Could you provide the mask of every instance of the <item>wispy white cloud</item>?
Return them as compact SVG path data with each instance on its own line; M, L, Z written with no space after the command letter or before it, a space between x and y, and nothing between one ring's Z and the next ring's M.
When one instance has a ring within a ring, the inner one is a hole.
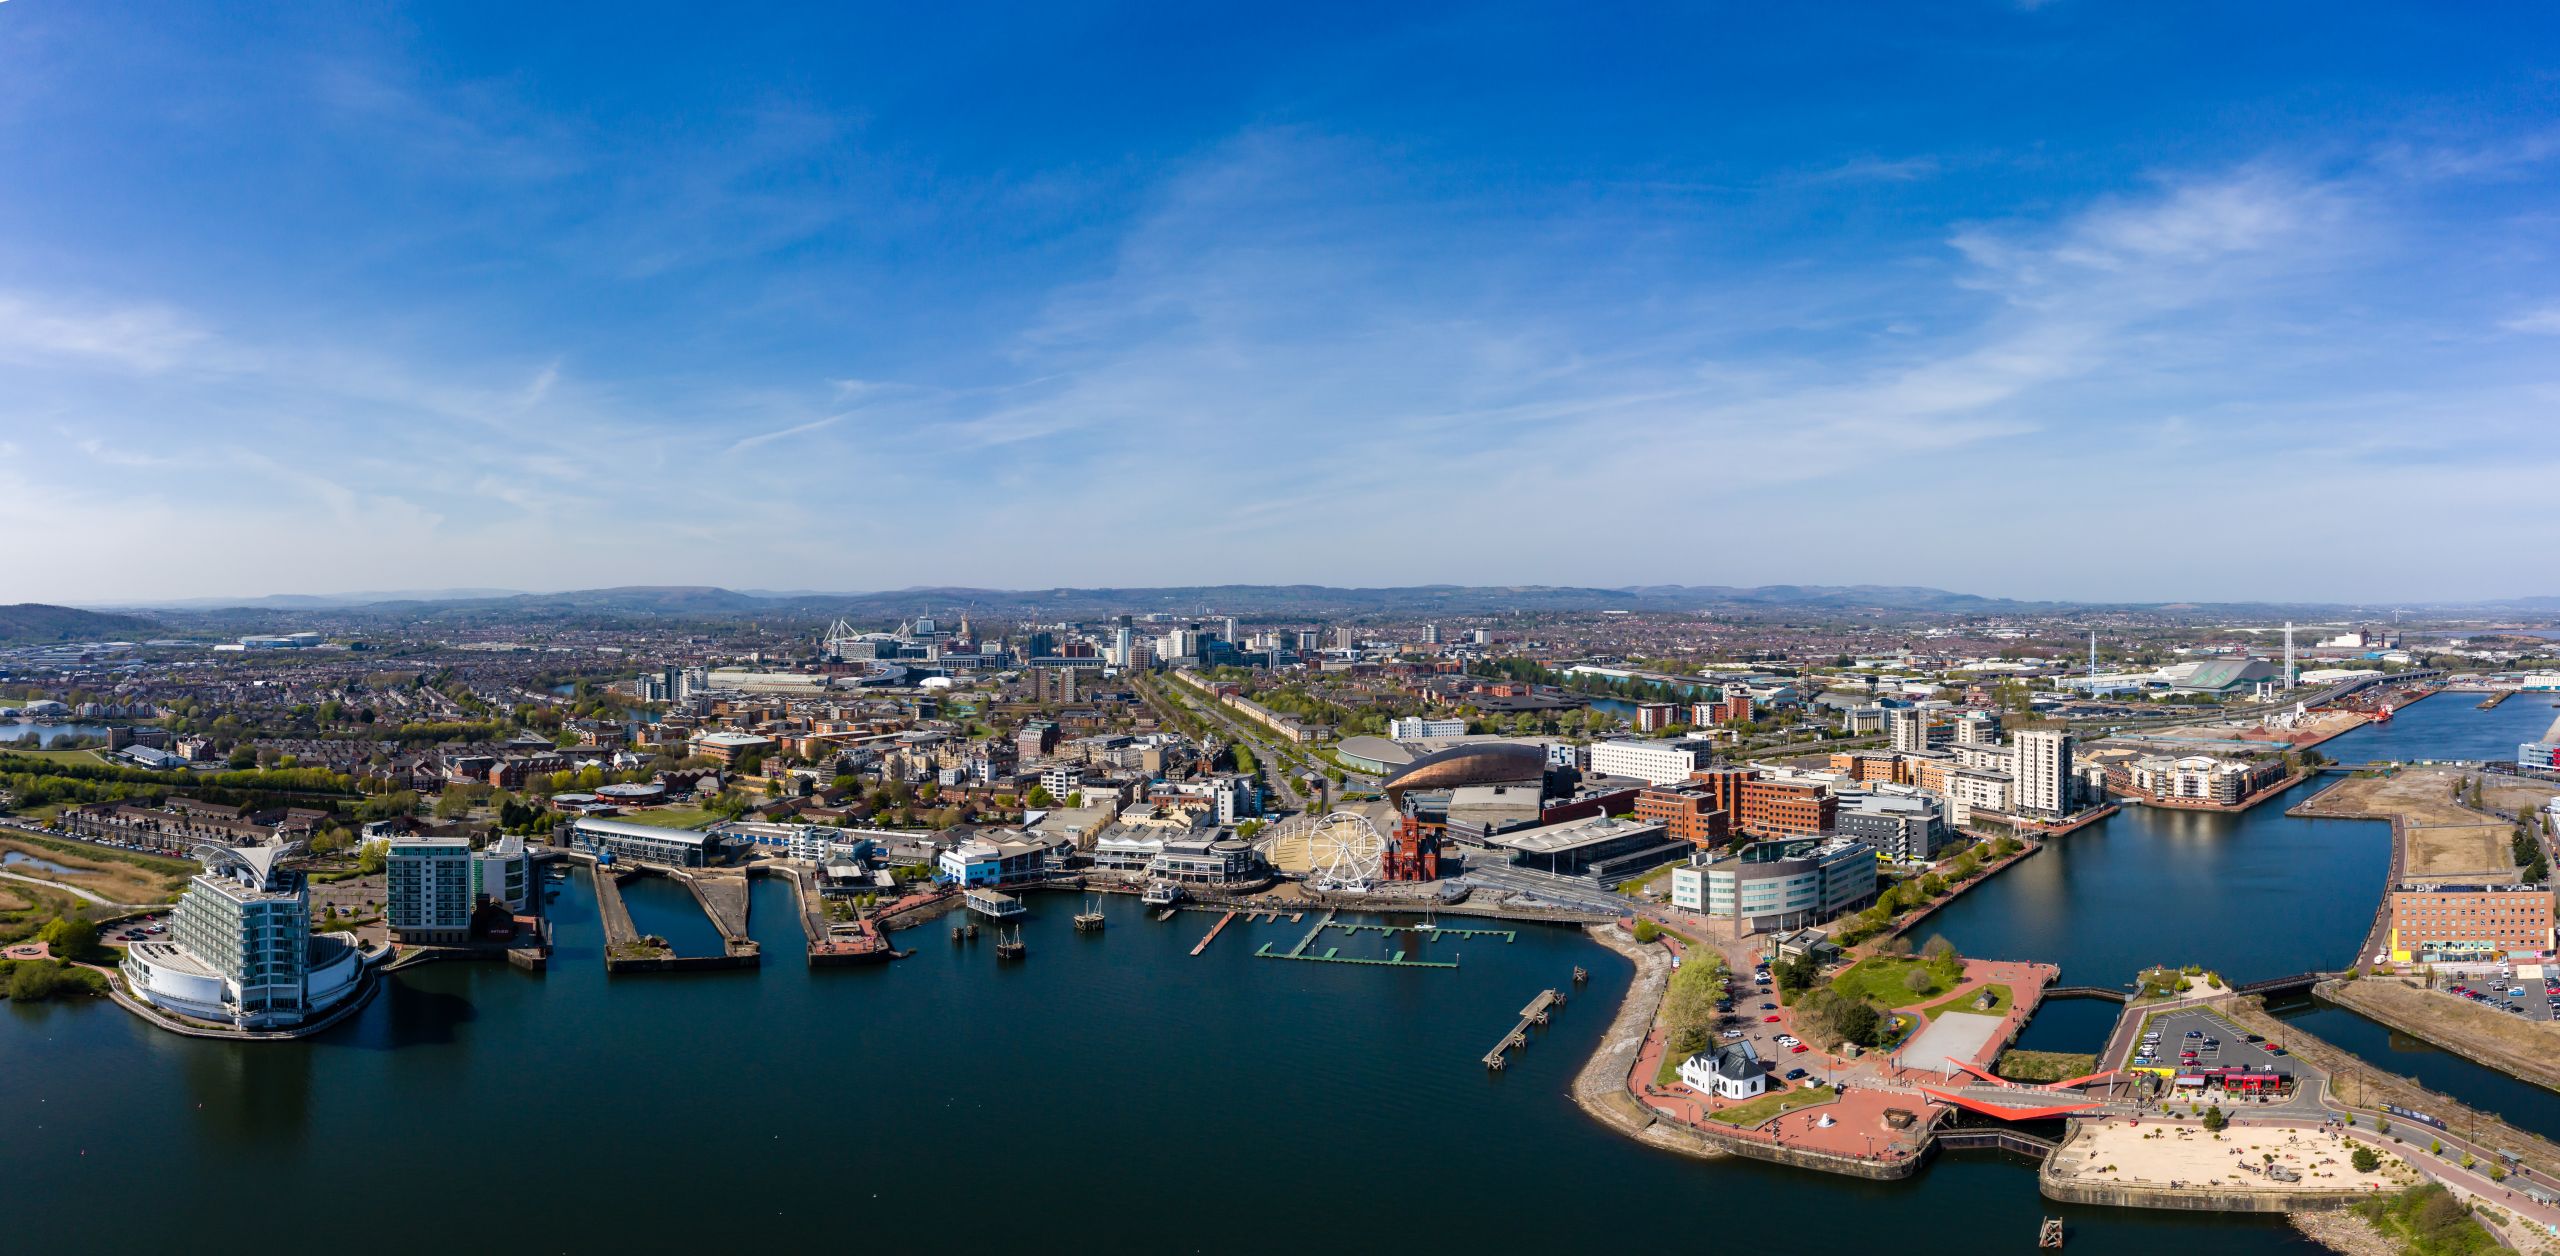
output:
M2560 306L2547 306L2520 314L2499 324L2508 331L2538 334L2560 334Z
M848 415L836 414L781 429L746 436L731 443L723 452L733 454L790 438L824 430L841 423Z
M0 356L20 362L55 361L159 373L187 361L210 343L207 333L167 307L147 304L89 306L43 298L24 292L0 292Z

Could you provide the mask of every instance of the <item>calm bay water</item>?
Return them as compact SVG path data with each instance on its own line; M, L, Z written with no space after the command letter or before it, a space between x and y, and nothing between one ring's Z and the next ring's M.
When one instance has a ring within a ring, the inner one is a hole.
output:
M1232 925L1202 957L1186 954L1215 918L1192 912L1160 925L1120 899L1102 936L1074 934L1068 897L1035 898L1028 962L999 967L990 938L957 947L932 925L900 935L918 956L884 968L811 971L791 960L800 942L785 888L759 883L751 929L779 962L748 972L606 978L590 887L581 873L558 900L560 954L546 977L485 965L438 965L401 975L351 1024L299 1046L212 1044L157 1034L109 1004L7 1006L0 1017L0 1172L22 1200L92 1199L110 1182L134 1207L17 1209L11 1246L127 1252L162 1246L183 1231L189 1251L271 1250L255 1226L197 1224L272 1190L293 1234L340 1237L387 1253L450 1251L458 1225L511 1251L693 1252L699 1244L952 1250L1311 1252L1424 1246L1486 1252L1694 1246L1701 1236L1767 1250L1840 1251L1892 1240L1914 1253L1971 1252L1989 1240L2025 1246L2040 1215L2067 1215L2075 1253L2136 1253L2180 1243L2242 1253L2309 1250L2275 1222L2047 1205L2023 1162L1971 1153L1943 1158L1910 1183L1866 1185L1745 1162L1701 1163L1634 1144L1586 1118L1564 1092L1622 996L1629 966L1570 931L1529 928L1510 946L1482 939L1433 944L1460 969L1403 971L1254 959L1262 941L1293 942L1305 925ZM1576 963L1594 979L1505 1074L1487 1074L1476 1062L1539 987L1565 986Z
M1701 1163L1636 1145L1586 1118L1564 1092L1624 991L1629 966L1570 931L1524 928L1517 943L1441 941L1460 969L1399 971L1254 959L1261 942L1293 943L1304 925L1232 925L1202 957L1187 954L1214 918L1190 912L1162 925L1118 899L1105 935L1074 934L1067 897L1036 897L1027 963L999 967L990 938L957 947L934 925L899 936L918 956L884 968L807 971L787 890L759 882L752 927L775 963L749 972L605 978L591 887L581 873L557 901L559 954L545 977L472 964L403 973L351 1024L306 1044L245 1046L175 1039L103 1003L0 1008L0 1178L28 1200L93 1199L111 1183L134 1207L17 1209L11 1246L92 1250L269 1250L274 1236L237 1222L241 1201L274 1198L292 1233L398 1253L448 1250L463 1230L527 1252L693 1252L703 1245L863 1244L892 1250L1287 1251L1427 1246L1479 1251L1716 1246L1828 1252L1887 1243L1921 1255L2027 1242L2040 1215L2066 1215L2074 1253L2311 1251L2277 1221L2049 1205L2023 1162L1970 1154L1943 1157L1910 1183L1863 1184L1743 1162ZM2059 961L2070 984L2119 985L2148 962L2203 962L2240 981L2345 963L2369 922L2387 860L2386 825L2282 816L2315 783L2235 818L2134 809L2067 838L1958 901L1927 926L1974 955ZM2306 1029L2538 1129L2560 1101L2523 1086L2410 1044L2339 1008L2298 1012ZM2550 719L2444 694L2354 738L2428 744L2362 753L2455 758ZM1594 980L1505 1074L1487 1075L1475 1061L1537 988L1565 984L1578 963ZM638 922L688 953L716 953L716 936L680 887L644 879L627 894ZM2022 1046L2091 1051L2115 1019L2111 1003L2061 999L2037 1015Z
M2131 806L2090 828L2050 840L2048 847L1953 902L1915 932L1943 934L1967 955L2059 963L2063 984L2123 987L2143 968L2156 963L2206 965L2235 983L2344 966L2352 960L2372 920L2388 867L2389 827L2378 821L2293 819L2282 813L2328 783L2316 778L2237 816Z
M2517 694L2489 711L2477 709L2485 695L2448 692L2428 697L2395 712L2391 722L2365 725L2320 745L2317 750L2342 763L2422 759L2498 760L2513 763L2519 743L2539 740L2560 716L2560 694Z

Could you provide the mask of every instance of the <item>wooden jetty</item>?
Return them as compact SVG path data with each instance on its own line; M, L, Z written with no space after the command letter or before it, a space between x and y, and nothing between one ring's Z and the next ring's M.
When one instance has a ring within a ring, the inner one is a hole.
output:
M1228 911L1218 920L1195 946L1189 954L1195 957L1203 953L1226 926L1235 919L1238 913L1234 911Z
M1546 1024L1554 1011L1565 1004L1566 998L1560 991L1550 988L1539 993L1521 1010L1519 1023L1506 1036L1484 1055L1483 1062L1489 1070L1500 1071L1506 1067L1508 1050L1524 1047L1528 1044L1528 1032L1531 1026Z

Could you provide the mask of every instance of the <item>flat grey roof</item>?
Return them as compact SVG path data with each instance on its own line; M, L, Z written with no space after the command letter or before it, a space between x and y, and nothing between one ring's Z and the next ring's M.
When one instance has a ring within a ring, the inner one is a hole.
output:
M659 827L597 818L581 817L574 822L579 832L673 841L683 844L700 845L710 840L714 835L707 831Z

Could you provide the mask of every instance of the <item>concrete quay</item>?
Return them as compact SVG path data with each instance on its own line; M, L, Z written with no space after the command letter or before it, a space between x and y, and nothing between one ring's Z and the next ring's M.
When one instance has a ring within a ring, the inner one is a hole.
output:
M697 971L756 967L761 959L750 939L743 953L733 949L724 955L685 957L644 945L621 893L622 882L631 876L656 874L656 869L610 872L600 869L594 881L605 936L604 961L608 974ZM744 916L742 909L739 918L742 929ZM739 882L743 892L743 875Z

